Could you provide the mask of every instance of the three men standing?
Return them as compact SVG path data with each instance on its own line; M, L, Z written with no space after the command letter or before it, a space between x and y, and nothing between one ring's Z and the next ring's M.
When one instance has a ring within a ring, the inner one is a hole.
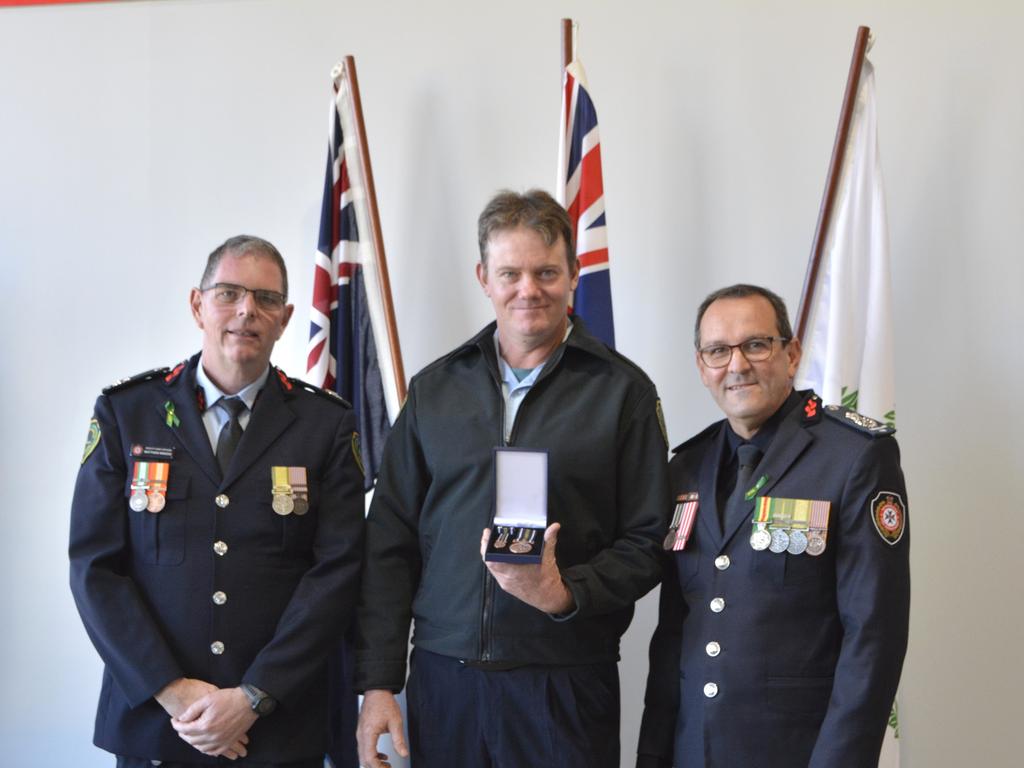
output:
M824 405L813 392L794 392L793 379L802 353L780 298L764 288L738 284L711 294L699 308L695 333L696 360L701 379L726 417L675 449L669 472L677 509L665 544L672 554L662 585L659 623L651 644L646 704L638 751L638 768L689 766L828 767L875 768L906 650L909 608L909 540L905 486L892 429L844 408Z
M376 747L378 736L389 731L403 753L402 718L393 695L405 685L409 626L415 624L407 698L413 763L418 767L618 766L619 703L617 666L619 639L632 619L634 602L658 583L659 553L668 498L664 437L656 388L639 369L589 334L582 321L566 313L579 273L568 216L548 194L498 194L480 215L478 280L494 307L495 320L476 336L419 373L411 382L408 399L386 445L382 468L367 522L368 543L358 618L356 684L366 694L358 732L361 763L374 768L388 764ZM480 530L491 527L495 492L493 449L504 445L548 452L548 520L541 563L517 565L481 561Z

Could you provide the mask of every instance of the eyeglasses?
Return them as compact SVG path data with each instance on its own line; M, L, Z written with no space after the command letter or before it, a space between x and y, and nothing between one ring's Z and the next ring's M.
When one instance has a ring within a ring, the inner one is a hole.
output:
M773 352L773 341L779 341L784 345L789 342L790 338L767 336L763 337L753 337L738 344L714 344L698 349L701 360L709 368L721 368L726 366L730 363L734 349L739 349L748 362L759 362L769 359Z
M246 294L251 294L259 308L266 311L276 311L281 309L286 305L287 297L280 292L264 289L251 289L240 285L228 283L218 283L198 290L204 293L212 290L215 303L224 306L233 306L244 300Z

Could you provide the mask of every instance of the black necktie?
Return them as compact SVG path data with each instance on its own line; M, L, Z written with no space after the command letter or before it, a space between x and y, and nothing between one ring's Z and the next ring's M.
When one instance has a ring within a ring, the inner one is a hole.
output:
M224 475L237 448L243 432L239 419L240 415L247 407L243 401L236 397L220 398L217 404L225 409L229 415L229 419L222 429L218 439L216 450L216 457L223 476Z
M762 457L762 450L752 443L744 443L737 447L738 472L734 489L724 509L724 515L727 520L731 511L735 506L744 502L746 493L750 490L752 476ZM723 531L726 523L723 519Z

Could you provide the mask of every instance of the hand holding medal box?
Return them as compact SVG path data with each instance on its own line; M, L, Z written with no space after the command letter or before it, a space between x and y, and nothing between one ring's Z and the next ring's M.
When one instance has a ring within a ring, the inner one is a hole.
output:
M486 561L517 563L540 563L543 547L543 537L547 522L548 452L510 448L494 448L495 493L492 532L485 555Z

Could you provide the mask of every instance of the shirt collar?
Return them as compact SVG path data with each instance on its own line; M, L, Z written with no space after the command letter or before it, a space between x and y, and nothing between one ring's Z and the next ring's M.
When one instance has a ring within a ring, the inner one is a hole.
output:
M758 430L753 437L747 440L739 436L726 421L727 450L730 459L736 455L737 448L744 443L751 443L757 446L762 452L766 453L778 430L781 423L799 402L802 398L795 390L791 390L790 394L779 408Z
M518 380L512 368L502 356L500 350L498 328L494 327L493 338L494 349L502 379L512 390L517 386L528 386L533 384L541 372L547 360L540 363L522 381ZM573 322L570 317L561 343L565 343L573 329Z
M260 376L233 395L226 394L216 386L206 373L200 357L196 372L197 385L202 388L207 409L214 406L221 398L226 397L236 396L242 400L250 411L253 409L256 398L268 379L270 368L268 364Z

